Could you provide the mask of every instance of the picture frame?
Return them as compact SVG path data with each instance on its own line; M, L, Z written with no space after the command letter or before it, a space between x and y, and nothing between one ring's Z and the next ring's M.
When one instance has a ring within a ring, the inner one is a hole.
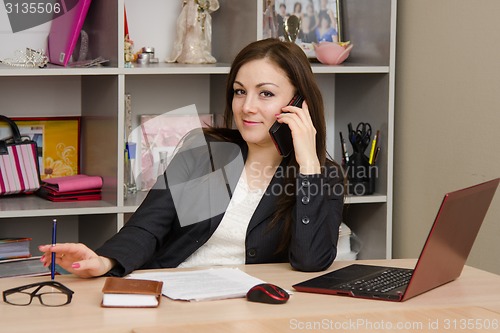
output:
M139 177L136 176L136 181L141 191L148 191L154 185L159 175L165 170L160 170L161 164L161 159L166 155L165 166L169 163L174 154L177 147L182 138L190 131L197 128L214 126L214 114L171 114L167 113L160 115L140 115L140 133L141 131L139 157L135 169L140 171Z
M19 128L21 135L29 138L37 143L38 156L41 180L51 178L75 175L79 174L80 168L80 117L76 116L68 116L64 117L12 117ZM0 138L10 137L12 135L9 125L1 123L0 126Z
M314 43L327 42L343 42L342 15L342 0L261 0L264 2L263 9L263 38L276 37L286 41L285 25L287 18L291 15L297 16L300 20L300 29L297 35L296 43L300 45L309 58L315 58Z

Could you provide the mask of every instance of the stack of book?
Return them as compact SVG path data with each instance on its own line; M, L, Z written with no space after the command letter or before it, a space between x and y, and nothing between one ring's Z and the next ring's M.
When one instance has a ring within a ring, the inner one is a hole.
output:
M57 202L72 201L95 200L101 200L101 193L103 182L102 177L98 176L92 176L82 174L70 176L45 179L42 183L40 189L36 192L39 196L48 200Z
M19 238L0 238L0 260L8 259L23 258L30 257L30 246L31 238L25 237Z
M0 278L8 277L25 276L41 276L50 275L50 271L49 267L45 267L40 260L41 259L40 255L35 257L12 259L0 260Z
M50 270L40 262L40 257L32 257L30 251L30 246L31 238L25 237L21 237L17 238L0 238L0 278L6 277L23 276L31 276L46 275L50 274Z

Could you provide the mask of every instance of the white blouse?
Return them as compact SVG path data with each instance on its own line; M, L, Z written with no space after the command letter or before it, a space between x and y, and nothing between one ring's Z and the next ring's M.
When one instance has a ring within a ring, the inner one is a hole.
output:
M243 172L238 182L226 211L219 225L214 233L207 242L203 245L182 263L177 267L191 267L221 265L236 265L245 263L245 243L247 227L264 193L264 189L250 189L248 185Z

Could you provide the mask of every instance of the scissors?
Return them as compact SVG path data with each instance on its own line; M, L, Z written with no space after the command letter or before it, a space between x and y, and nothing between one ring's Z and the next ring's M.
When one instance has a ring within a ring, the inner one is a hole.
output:
M355 151L363 153L369 145L371 140L372 129L370 124L366 122L360 122L357 126L355 132L352 128L352 126L349 122L348 126L350 135L349 134L349 139Z
M361 122L357 125L356 129L357 137L358 142L364 145L368 146L370 142L372 131L371 125L368 123L366 123Z

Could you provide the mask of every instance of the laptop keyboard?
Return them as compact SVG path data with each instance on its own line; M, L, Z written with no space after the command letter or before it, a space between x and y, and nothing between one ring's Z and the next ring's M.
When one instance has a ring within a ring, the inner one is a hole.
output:
M388 268L384 271L376 276L368 279L362 279L341 285L340 288L346 290L365 292L380 292L385 293L398 288L407 284L412 276L413 270L405 270Z

